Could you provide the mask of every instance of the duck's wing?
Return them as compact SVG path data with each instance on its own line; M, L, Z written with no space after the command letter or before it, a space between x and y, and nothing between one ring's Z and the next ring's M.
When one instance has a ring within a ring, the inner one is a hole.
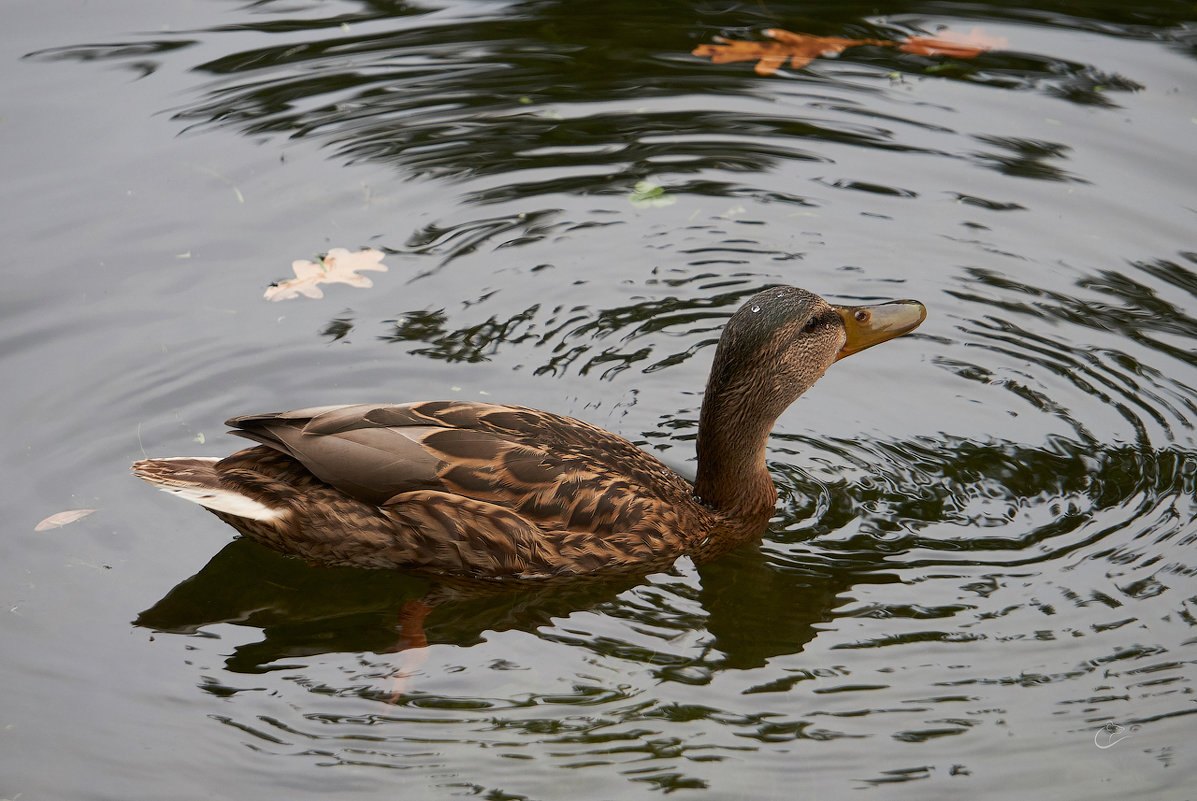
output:
M284 412L242 416L225 421L233 433L251 439L294 458L316 477L355 499L378 504L401 492L440 487L437 475L439 460L424 447L422 437L441 427L398 412L399 406L352 405L316 407Z
M655 459L622 438L581 421L523 407L467 402L442 401L402 404L330 406L229 419L235 432L293 457L319 479L356 499L379 505L417 491L445 492L508 508L547 528L609 529L623 525L645 510L644 505L689 489L685 483Z

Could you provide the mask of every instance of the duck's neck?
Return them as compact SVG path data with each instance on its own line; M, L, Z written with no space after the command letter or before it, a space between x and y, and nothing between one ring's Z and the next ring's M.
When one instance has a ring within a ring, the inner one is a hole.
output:
M696 495L714 509L728 516L739 518L757 518L771 515L777 501L777 492L766 466L765 455L767 442L774 420L746 414L740 404L720 393L712 393L709 387L701 412L696 449L698 466L695 488Z

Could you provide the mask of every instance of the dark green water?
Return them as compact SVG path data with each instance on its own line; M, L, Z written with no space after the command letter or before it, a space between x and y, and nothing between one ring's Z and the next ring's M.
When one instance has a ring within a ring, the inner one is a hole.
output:
M17 3L6 8L0 165L7 287L0 297L5 533L0 572L0 799L362 798L697 798L1193 798L1197 642L1197 193L1197 8L1190 4L991 4L202 2ZM575 416L628 436L689 477L701 392L720 323L749 295L772 282L800 285L838 302L917 297L930 311L918 333L837 365L778 422L769 455L782 500L762 541L698 569L687 560L641 581L443 603L426 619L427 649L403 651L401 608L428 588L410 576L305 566L239 540L215 518L129 478L127 465L144 455L223 455L241 446L219 424L230 415L342 402L461 398L521 403ZM1006 47L966 60L863 46L770 77L689 54L717 36L758 40L766 27L848 38L896 39L943 28L1006 38ZM327 284L323 299L266 303L261 293L299 258L365 245L388 254L370 289ZM34 532L38 520L74 507L98 511L62 529ZM641 181L666 194L642 203Z

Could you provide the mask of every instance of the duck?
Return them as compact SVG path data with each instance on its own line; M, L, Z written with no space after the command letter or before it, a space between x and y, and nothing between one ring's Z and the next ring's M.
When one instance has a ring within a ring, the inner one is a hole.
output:
M731 315L721 332L702 402L696 440L697 471L693 484L624 438L578 419L527 407L461 400L335 405L235 417L226 422L232 433L258 443L226 457L175 457L138 460L132 473L158 488L206 508L246 537L280 552L321 565L406 570L448 578L529 581L622 573L671 563L684 554L701 563L742 544L766 530L779 496L766 466L767 441L779 416L838 360L914 330L926 319L926 308L914 299L859 306L837 306L800 287L772 286L756 293Z

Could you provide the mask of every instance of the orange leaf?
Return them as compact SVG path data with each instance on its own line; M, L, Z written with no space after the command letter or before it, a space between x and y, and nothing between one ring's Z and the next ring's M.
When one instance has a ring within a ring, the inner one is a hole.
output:
M840 53L849 47L866 45L899 47L904 52L927 55L945 55L961 58L972 58L987 50L1005 48L1005 38L988 36L974 28L968 35L945 31L934 37L911 37L900 42L874 39L850 39L838 37L824 37L787 31L780 29L766 29L763 34L774 40L770 42L735 40L715 37L716 44L702 44L693 49L692 55L710 57L713 63L725 63L757 60L754 70L761 75L772 75L789 60L793 68L801 68L817 58Z
M693 55L710 57L713 63L724 63L756 60L755 71L763 76L773 74L789 60L793 68L800 68L821 56L837 54L852 46L867 44L886 44L872 40L857 40L838 37L824 37L789 32L781 29L767 29L763 33L776 41L765 42L730 40L715 36L717 44L701 44L692 51Z
M989 50L1006 48L1007 44L1005 37L993 37L985 34L975 27L967 34L950 31L944 31L933 37L911 37L899 44L899 49L908 53L924 55L943 55L959 58L973 58Z

